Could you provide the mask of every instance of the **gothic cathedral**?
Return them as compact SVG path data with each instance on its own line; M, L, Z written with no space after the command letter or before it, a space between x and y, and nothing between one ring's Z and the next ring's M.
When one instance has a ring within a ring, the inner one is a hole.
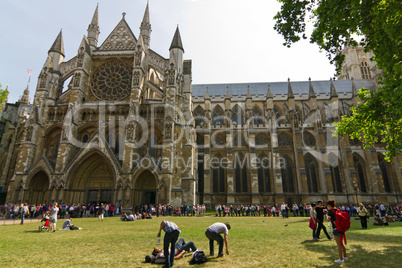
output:
M28 99L28 88L16 104L7 103L0 122L0 203L9 202L49 203L55 201L67 203L117 203L126 209L141 204L170 204L174 206L204 203L208 208L218 204L248 204L303 203L331 199L344 204L363 202L398 203L402 196L402 156L390 162L384 160L385 145L380 143L364 150L360 142L346 137L333 137L335 123L341 116L350 114L350 108L358 104L357 91L362 88L377 90L376 78L378 71L367 53L355 48L345 48L346 63L338 80L317 81L229 84L192 84L192 61L184 59L184 48L178 27L170 44L169 58L164 58L150 48L151 32L149 8L147 4L137 39L125 19L125 15L102 44L98 45L99 25L97 6L87 32L77 50L77 56L65 61L62 31L57 37L50 49L40 73L32 105Z

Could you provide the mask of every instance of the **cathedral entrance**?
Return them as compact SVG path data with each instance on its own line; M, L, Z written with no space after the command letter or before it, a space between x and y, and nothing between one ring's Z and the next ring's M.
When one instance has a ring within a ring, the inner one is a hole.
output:
M108 161L102 156L96 153L82 162L73 176L68 194L66 198L66 202L73 203L83 203L87 204L106 203L114 203L113 196L115 182L113 169Z
M156 199L156 180L155 176L149 171L147 170L143 172L138 176L138 177L135 184L134 195L134 206L144 204L156 204L157 200Z
M44 204L48 203L49 183L49 179L46 173L42 171L40 171L34 175L29 183L28 198L26 201L30 204Z

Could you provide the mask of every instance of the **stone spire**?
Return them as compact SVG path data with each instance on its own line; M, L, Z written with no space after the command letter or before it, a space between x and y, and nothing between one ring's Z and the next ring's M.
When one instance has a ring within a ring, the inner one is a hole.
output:
M225 99L230 99L230 96L228 87L227 85L226 92Z
M271 89L270 90L270 85L268 85L268 87L267 98L272 99L273 99L273 95Z
M95 11L91 22L89 26L87 31L88 33L88 40L91 47L96 48L98 40L99 32L100 34L99 28L98 9L98 3Z
M24 91L24 93L22 97L21 97L19 101L20 103L24 103L29 104L29 84L28 82L27 87Z
M140 35L142 35L144 40L144 43L147 49L151 46L150 45L151 28L149 12L149 2L148 0L147 5L144 14L144 16L140 26Z
M207 88L206 93L204 97L204 99L211 99L209 92L208 87Z
M352 82L352 96L353 98L357 96L358 91L353 77L351 78Z
M169 50L171 50L175 48L179 48L180 49L184 52L184 50L180 34L179 29L179 28L177 25L176 31L173 38L171 45Z
M246 99L251 99L252 97L249 86L248 87Z
M294 98L294 96L292 88L290 81L290 78L288 78L288 98Z
M309 78L309 98L316 98L316 96L311 80L310 76Z
M53 52L59 53L60 54L64 57L65 56L64 51L64 45L62 35L62 30L61 30L58 35L56 39L51 47L48 52L48 53Z
M52 64L53 69L55 70L59 70L60 66L64 59L64 47L62 35L62 31L60 31L57 37L52 46L48 52L48 56L50 57Z
M330 92L330 98L337 97L338 97L338 95L334 85L333 82L332 78L330 78L331 87Z

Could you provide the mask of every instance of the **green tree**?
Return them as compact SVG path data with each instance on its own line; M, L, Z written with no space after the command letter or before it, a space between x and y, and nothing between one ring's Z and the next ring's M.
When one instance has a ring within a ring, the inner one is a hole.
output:
M1 83L0 85L0 114L1 112L1 108L3 103L7 97L9 93L7 89L3 89Z
M343 136L347 134L362 141L364 147L367 148L380 141L386 144L386 159L390 161L395 156L402 153L402 87L401 83L402 71L401 57L402 53L402 24L401 20L402 14L402 1L398 0L277 0L282 4L281 9L275 16L276 22L274 29L284 36L285 41L284 45L289 47L302 38L306 39L306 23L312 23L313 28L310 38L310 43L316 43L320 49L326 51L327 56L331 62L336 64L337 73L340 72L344 58L340 51L347 46L354 46L361 45L366 51L372 51L374 55L373 60L377 63L377 68L383 70L383 75L379 79L379 88L376 92L360 89L358 96L361 100L357 107L353 107L351 116L342 116L341 121L337 123L336 136Z

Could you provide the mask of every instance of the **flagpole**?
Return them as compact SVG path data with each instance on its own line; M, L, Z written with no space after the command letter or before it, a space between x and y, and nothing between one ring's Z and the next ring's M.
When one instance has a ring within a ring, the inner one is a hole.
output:
M31 70L27 69L27 71L29 75L28 83L27 84L27 88L29 88L30 81L32 72L32 68Z

